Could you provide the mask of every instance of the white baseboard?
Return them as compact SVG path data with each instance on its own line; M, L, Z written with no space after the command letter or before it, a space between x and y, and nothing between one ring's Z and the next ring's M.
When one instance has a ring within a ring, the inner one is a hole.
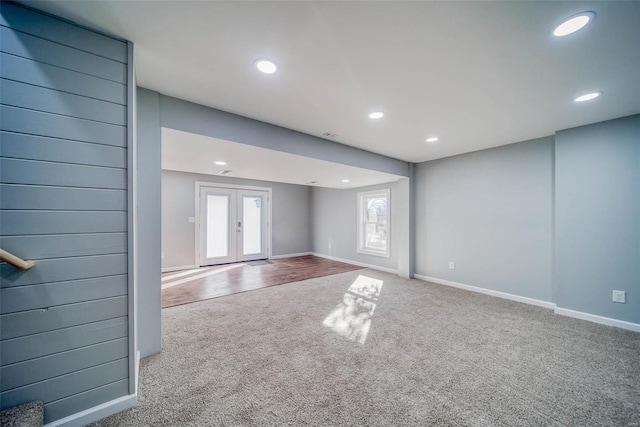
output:
M331 256L312 252L311 255L323 258L345 263L362 267L369 268L394 274L398 274L398 270L374 265L355 261Z
M498 291L491 290L484 288L468 285L446 280L423 275L415 274L414 277L418 279L439 284L488 295L500 298L551 309L557 308L555 303L535 299L516 295Z
M162 273L169 272L185 270L199 268L199 266L195 265L184 265L186 266L182 266L170 267L162 268L161 271Z
M88 409L53 422L46 424L45 427L56 427L60 426L69 427L81 427L98 420L125 410L135 406L137 399L137 394L134 394L121 397L97 406Z
M571 317L609 326L612 326L636 332L640 332L640 324L605 317L601 316L558 307L555 306L554 313L559 315Z
M640 332L640 324L615 319L559 307L554 303L511 294L468 285L423 275L416 274L413 276L417 279L479 293L523 303L542 307L554 310L555 314L579 319L609 326L617 327L623 329L638 332Z
M304 252L300 253L296 253L279 255L274 255L269 258L271 259L280 259L296 257L312 255L312 252Z

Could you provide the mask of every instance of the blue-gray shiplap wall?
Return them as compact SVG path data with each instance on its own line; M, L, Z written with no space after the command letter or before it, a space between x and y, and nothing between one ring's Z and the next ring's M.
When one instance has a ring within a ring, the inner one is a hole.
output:
M36 260L35 268L22 272L7 264L0 264L0 404L2 409L38 399L45 403L45 422L51 422L120 397L130 394L129 367L127 196L127 116L128 44L11 3L1 2L0 7L0 247L22 258Z

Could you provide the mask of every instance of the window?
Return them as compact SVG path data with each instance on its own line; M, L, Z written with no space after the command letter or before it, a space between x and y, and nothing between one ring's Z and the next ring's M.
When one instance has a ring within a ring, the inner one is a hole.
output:
M389 257L390 253L389 249L390 239L390 189L383 189L358 193L358 253L366 254L385 257Z

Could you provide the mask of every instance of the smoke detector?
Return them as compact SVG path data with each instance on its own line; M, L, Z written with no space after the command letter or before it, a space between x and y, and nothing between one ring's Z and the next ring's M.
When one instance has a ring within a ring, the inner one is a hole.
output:
M328 132L326 132L321 135L328 138L335 138L339 135L334 133Z

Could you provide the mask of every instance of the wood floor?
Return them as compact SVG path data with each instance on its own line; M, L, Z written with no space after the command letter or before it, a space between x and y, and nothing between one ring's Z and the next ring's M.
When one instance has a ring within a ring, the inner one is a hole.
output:
M290 258L222 265L162 274L162 307L165 308L257 289L313 278L331 275L354 270L361 269L360 267L313 256L302 256Z

